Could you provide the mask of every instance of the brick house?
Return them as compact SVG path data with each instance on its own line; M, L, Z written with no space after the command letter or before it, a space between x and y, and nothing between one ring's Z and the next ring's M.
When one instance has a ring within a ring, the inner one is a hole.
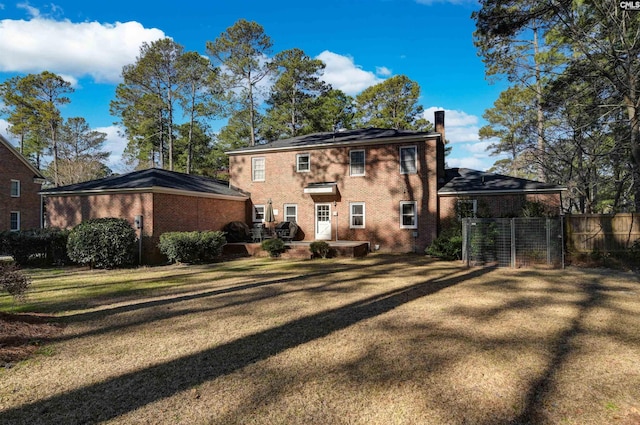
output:
M45 197L46 225L66 229L71 228L88 219L110 217L125 218L135 227L135 216L142 216L143 263L150 264L161 262L164 258L157 248L160 234L171 231L189 231L222 230L225 224L244 217L248 197L238 190L232 189L224 182L208 178L153 168L117 176L49 189L40 193Z
M21 154L15 149L7 139L0 135L0 184L2 188L0 192L0 231L10 230L14 231L41 227L41 219L42 213L40 191L45 179L38 169L34 166Z
M368 241L372 249L401 252L422 252L438 234L441 222L453 215L457 202L479 205L489 204L492 211L499 212L508 204L515 209L525 199L534 198L559 204L561 187L486 173L476 175L462 171L468 179L455 179L463 169L445 171L444 156L444 111L436 111L435 116L435 132L423 132L372 128L306 135L226 152L229 156L230 185L251 195L245 220L249 223L261 223L270 200L277 221L296 221L300 229L298 240L345 240ZM474 178L482 183L483 190L475 190Z
M277 221L295 220L299 226L298 240L348 240L369 241L372 249L421 252L437 236L438 220L438 181L444 182L444 110L436 113L435 132L423 132L372 128L306 135L227 152L229 156L230 185L249 193L251 198L246 222L261 222L265 209L271 199Z

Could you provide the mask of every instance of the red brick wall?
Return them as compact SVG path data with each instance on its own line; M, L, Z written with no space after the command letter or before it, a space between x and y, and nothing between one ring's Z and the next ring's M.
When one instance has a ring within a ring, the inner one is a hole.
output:
M456 204L458 200L477 200L477 206L478 216L483 217L502 217L519 216L526 201L532 201L539 202L547 206L550 211L554 211L560 213L560 193L551 193L547 194L494 195L457 196L444 196L440 197L440 219L444 222L456 216Z
M34 173L9 149L2 143L0 143L0 231L5 231L10 229L10 212L15 211L20 212L20 228L24 229L39 228L41 223L40 218L41 214L40 197L38 193L41 189L41 185L34 183ZM11 197L11 180L20 180L20 197Z
M135 215L143 215L143 262L152 264L161 262L165 260L156 247L162 233L174 231L221 230L226 223L236 220L242 221L245 216L245 200L237 201L170 194L154 193L135 193L128 194L77 195L69 196L49 196L46 201L48 225L54 227L71 228L83 221L93 218L115 217L127 219L133 227Z
M284 204L298 204L298 222L305 241L315 240L315 203L326 202L331 203L331 213L337 212L338 216L332 216L332 240L336 240L336 228L339 240L356 240L371 241L372 247L379 244L382 251L422 251L436 235L437 227L436 140L375 146L354 146L298 151L230 155L230 184L250 193L252 204L265 204L272 198L274 209L278 210L276 221L284 220ZM399 146L418 146L418 173L407 175L400 174L399 155ZM400 229L400 201L417 201L419 214L418 229ZM366 229L349 229L349 214L350 202L366 202ZM349 176L349 150L365 149L365 177ZM318 195L303 194L304 187L311 183L337 181L338 195ZM265 182L253 182L251 178L251 163L253 157L265 157ZM296 155L300 153L310 153L311 171L304 173L296 172ZM247 223L251 223L250 210L246 218Z

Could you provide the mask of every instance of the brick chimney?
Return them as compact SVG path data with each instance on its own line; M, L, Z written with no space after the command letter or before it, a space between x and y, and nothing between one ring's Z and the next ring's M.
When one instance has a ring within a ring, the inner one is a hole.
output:
M434 116L435 132L440 133L440 139L437 143L436 149L437 173L437 185L438 189L444 185L445 171L445 144L444 146L445 138L445 110L434 111Z

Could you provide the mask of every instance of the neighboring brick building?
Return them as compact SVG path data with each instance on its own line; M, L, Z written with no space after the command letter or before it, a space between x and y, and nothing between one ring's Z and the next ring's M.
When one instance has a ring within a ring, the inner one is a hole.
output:
M244 219L248 197L239 191L230 189L226 183L203 177L168 171L154 168L122 175L50 189L44 191L47 227L71 228L88 219L109 217L124 218L134 226L136 216L142 216L143 248L143 263L158 263L164 259L157 247L160 234L171 231L190 231L221 230L228 222Z
M42 174L21 154L15 149L7 139L0 135L0 184L1 188L0 193L0 231L32 229L41 227L41 200L39 192L45 180Z
M445 176L445 184L439 189L440 223L463 216L470 217L515 217L521 215L527 202L535 202L543 206L545 215L560 215L562 202L561 193L566 188L551 184L463 168L446 169Z
M458 200L475 205L486 201L496 213L507 211L503 205L509 201L513 207L532 197L559 204L561 187L483 173L482 181L500 177L500 185L484 185L484 191L464 191L471 187L474 176L469 173L463 190L446 192L459 180L452 181L454 174L444 172L444 111L436 111L435 116L435 132L425 132L379 129L375 128L312 134L230 151L230 186L244 190L251 198L246 219L247 223L263 221L265 210L271 199L277 221L295 220L300 228L298 240L348 240L369 241L372 249L401 252L422 252L438 234L441 221L453 215Z

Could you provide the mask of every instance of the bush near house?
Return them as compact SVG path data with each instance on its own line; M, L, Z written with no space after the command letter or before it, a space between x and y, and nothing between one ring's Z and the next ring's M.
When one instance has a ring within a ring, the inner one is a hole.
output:
M0 253L5 253L11 255L16 263L20 265L51 265L64 263L68 261L66 250L68 231L55 228L47 228L43 229L34 229L19 231L8 231L0 233Z
M284 241L278 238L274 238L272 239L268 239L264 240L261 244L262 249L269 252L270 256L274 258L279 256L285 249L285 245Z
M458 260L462 260L462 235L460 226L454 226L444 229L439 236L426 248L425 253L438 258L449 261Z
M114 268L132 265L134 261L136 249L136 232L125 219L113 218L100 218L85 221L73 228L69 234L67 245L68 256L73 261L79 264L88 265L93 268Z
M23 273L15 264L0 262L0 291L9 293L14 299L19 301L23 300L26 292L31 283L30 278Z
M328 243L324 241L315 241L310 244L310 250L313 257L320 257L326 259L329 255L330 251L330 247Z
M203 263L210 262L220 256L223 247L226 243L225 233L220 231L194 231L192 232L168 232L161 235L158 246L161 252L168 257L170 262L191 263Z

